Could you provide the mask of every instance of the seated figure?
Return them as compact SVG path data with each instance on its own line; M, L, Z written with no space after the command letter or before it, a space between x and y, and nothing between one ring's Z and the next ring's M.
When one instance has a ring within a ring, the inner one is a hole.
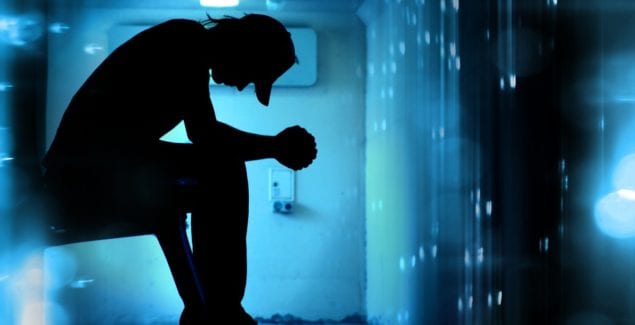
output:
M253 320L243 309L241 304L246 282L246 236L248 216L248 193L245 161L267 158L274 158L287 167L298 170L310 165L317 153L315 141L312 135L299 126L290 127L273 136L248 133L217 121L210 97L209 83L210 71L214 82L242 90L250 83L254 84L257 99L267 107L273 83L297 61L291 36L280 22L268 16L249 14L239 18L207 19L201 22L182 19L170 20L143 31L112 52L93 72L73 97L64 114L52 144L44 159L46 191L59 207L60 223L79 225L79 229L98 229L122 223L139 224L141 232L155 233L166 256L185 307L181 317L181 324L254 324ZM166 143L158 139L183 120L191 144ZM192 253L183 234L185 212L192 212ZM80 231L76 239L83 239Z

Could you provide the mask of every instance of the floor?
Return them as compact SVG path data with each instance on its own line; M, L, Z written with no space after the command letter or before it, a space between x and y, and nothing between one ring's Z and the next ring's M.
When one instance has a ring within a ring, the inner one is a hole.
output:
M269 319L256 318L258 321L258 325L278 325L282 324L289 325L306 325L310 324L321 325L367 325L365 318L359 315L352 315L345 318L339 321L329 320L306 321L291 315L276 315Z

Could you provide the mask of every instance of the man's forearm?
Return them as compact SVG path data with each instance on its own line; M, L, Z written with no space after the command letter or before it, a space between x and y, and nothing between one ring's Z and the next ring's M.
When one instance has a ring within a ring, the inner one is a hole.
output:
M245 161L255 160L269 158L273 158L275 136L260 135L246 132L217 121L216 136L216 140L221 148L235 155Z

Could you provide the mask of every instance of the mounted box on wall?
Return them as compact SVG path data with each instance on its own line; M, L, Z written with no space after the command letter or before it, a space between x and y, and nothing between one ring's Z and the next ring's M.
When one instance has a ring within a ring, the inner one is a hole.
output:
M295 189L295 175L293 170L286 168L270 168L269 171L269 200L272 201L280 200L283 201L294 201Z
M313 86L317 80L317 36L315 31L310 28L288 28L293 40L299 64L293 66L274 83L274 86Z
M273 213L290 214L293 212L293 204L295 193L295 174L293 170L286 168L271 168L269 171L269 200L273 202Z
M306 87L314 85L317 80L317 36L315 31L310 28L288 28L294 43L299 64L293 66L274 83L274 87ZM108 51L111 52L126 41L135 35L152 26L142 25L117 25L110 29L108 35ZM210 77L210 84L214 86L219 86L213 82Z

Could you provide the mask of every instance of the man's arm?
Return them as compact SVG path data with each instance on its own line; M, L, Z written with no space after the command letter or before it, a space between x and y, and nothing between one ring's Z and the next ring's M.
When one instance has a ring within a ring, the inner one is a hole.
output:
M256 160L270 158L274 158L275 136L260 135L243 131L230 126L221 122L216 122L215 130L218 148L226 152L230 152L240 159L246 161Z
M308 166L315 159L317 151L314 137L304 129L298 126L287 128L275 136L259 135L242 131L216 120L212 103L209 99L209 87L201 81L201 87L192 87L198 90L192 97L196 98L205 104L201 106L191 105L192 109L185 114L184 120L188 137L193 144L201 146L206 150L211 150L220 155L229 154L241 160L246 161L270 158L274 158L284 165L294 170L298 170ZM210 75L206 75L207 81Z
M218 141L218 148L226 152L230 152L240 159L246 161L270 158L275 158L282 164L292 169L297 170L307 167L316 158L317 150L314 137L304 129L298 126L294 126L286 129L275 136L260 135L246 132L239 130L221 122L216 122L216 133Z

